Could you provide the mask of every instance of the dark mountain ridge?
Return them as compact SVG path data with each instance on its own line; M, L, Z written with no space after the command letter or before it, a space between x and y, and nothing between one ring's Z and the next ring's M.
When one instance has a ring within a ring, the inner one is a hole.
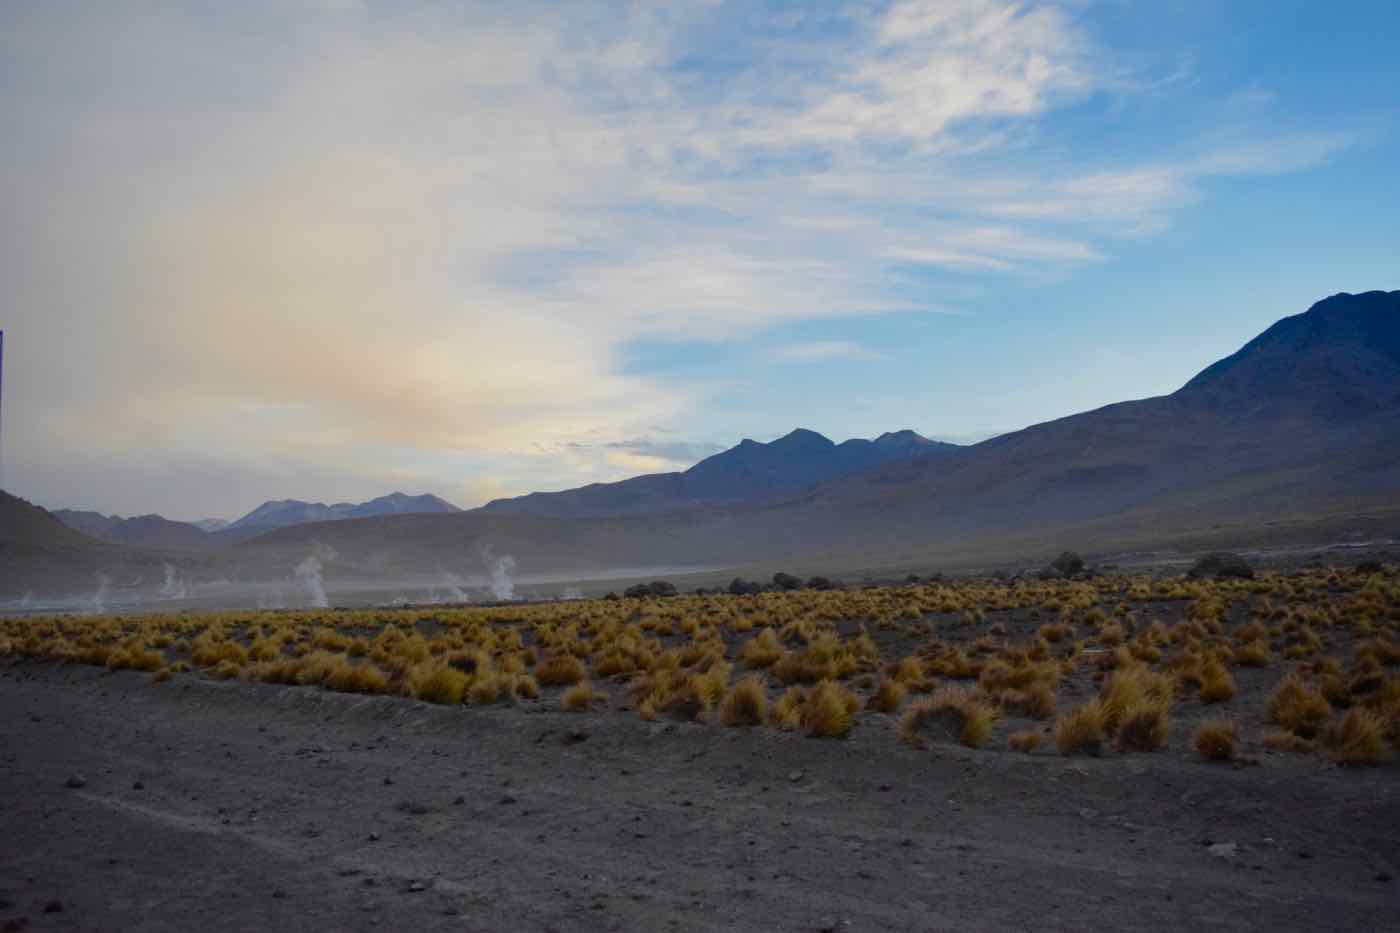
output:
M930 440L910 430L884 433L873 440L851 439L837 444L815 431L799 428L772 442L762 443L747 439L680 472L644 475L613 483L601 483L559 492L533 493L522 497L494 500L479 510L496 514L524 514L553 517L592 517L687 510L702 507L757 505L797 497L825 483L884 463L915 458L945 456L961 448L955 445Z

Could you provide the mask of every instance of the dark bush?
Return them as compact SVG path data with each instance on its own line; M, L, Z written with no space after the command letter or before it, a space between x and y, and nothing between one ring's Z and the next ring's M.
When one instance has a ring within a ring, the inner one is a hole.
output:
M1188 570L1188 576L1192 578L1237 579L1254 579L1254 571L1251 565L1240 555L1228 552L1215 552L1202 557Z
M1061 575L1065 577L1072 577L1082 572L1085 567L1085 562L1078 554L1072 551L1063 551L1055 560L1051 562L1050 566Z
M733 595L752 595L762 592L763 587L759 582L747 581L742 578L737 577L728 585L728 592Z
M772 576L772 583L775 588L782 590L796 590L801 589L803 584L801 579L793 575L779 571Z

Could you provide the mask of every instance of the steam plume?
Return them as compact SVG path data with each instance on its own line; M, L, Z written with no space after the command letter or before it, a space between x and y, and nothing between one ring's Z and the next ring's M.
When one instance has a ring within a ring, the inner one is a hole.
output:
M187 594L187 587L179 578L173 565L164 563L164 583L159 593L163 598L176 599L184 599Z

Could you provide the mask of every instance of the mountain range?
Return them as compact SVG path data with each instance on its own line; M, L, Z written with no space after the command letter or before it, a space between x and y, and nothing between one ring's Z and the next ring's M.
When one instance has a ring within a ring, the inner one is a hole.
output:
M588 517L674 511L706 506L754 505L792 498L827 482L895 461L951 455L958 446L930 440L910 430L885 433L873 440L851 439L838 444L815 431L799 428L767 444L745 439L734 447L703 460L682 472L643 475L618 482L594 484L560 492L539 492L515 498L494 500L480 509L487 513L564 517Z
M412 496L397 492L361 503L338 503L330 505L291 499L268 501L233 522L211 519L194 522L173 521L156 514L128 518L104 515L95 511L57 510L51 514L66 526L89 536L114 543L151 548L198 548L221 547L251 538L273 529L299 524L403 514L450 514L461 510L432 494Z
M1065 548L1101 553L1117 550L1316 543L1359 537L1400 538L1400 291L1334 295L1276 324L1169 395L1108 405L966 446L935 443L907 431L838 444L801 429L766 445L748 440L685 471L501 500L467 512L390 514L260 529L256 538L235 542L206 558L219 573L283 578L317 544L336 550L326 578L398 579L480 569L484 553L511 554L523 572L577 573L662 566L732 567L780 563L802 571L884 566L968 566L1043 558ZM325 514L299 503L290 511L303 517ZM141 553L128 548L105 551L102 559Z

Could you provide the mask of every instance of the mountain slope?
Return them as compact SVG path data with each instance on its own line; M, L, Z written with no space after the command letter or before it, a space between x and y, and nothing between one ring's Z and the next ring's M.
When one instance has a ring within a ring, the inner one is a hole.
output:
M823 483L890 461L947 456L960 449L955 445L932 441L908 430L884 434L874 440L850 439L838 445L817 432L799 428L766 445L747 438L736 446L705 459L683 472L645 475L618 482L492 501L480 510L495 514L522 514L553 517L591 517L685 510L689 508L768 503L801 495Z
M331 505L289 499L268 501L241 518L227 525L220 533L229 537L246 537L246 535L230 536L229 532L265 531L274 528L310 523L397 514L449 514L460 510L437 496L429 494L410 496L400 491L362 503L338 503Z
M194 524L168 520L159 515L152 514L123 519L119 516L107 516L91 511L64 510L56 510L53 515L68 527L102 540L141 547L168 548L197 548L210 546L208 533Z

